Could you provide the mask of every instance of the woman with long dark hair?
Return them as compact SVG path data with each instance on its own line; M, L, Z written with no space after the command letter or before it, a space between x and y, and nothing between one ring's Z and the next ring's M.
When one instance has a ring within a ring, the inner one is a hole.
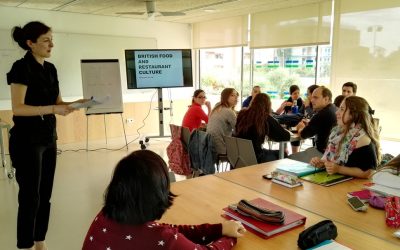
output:
M378 127L370 111L369 104L364 98L356 96L349 96L343 100L339 108L336 112L337 126L333 128L329 137L327 147L322 158L315 157L311 159L311 164L317 167L325 167L329 174L337 173L362 178L368 178L372 172L379 164L381 159Z
M283 128L271 115L272 112L271 107L271 101L268 95L264 93L257 94L249 107L249 108L241 110L238 115L235 132L234 136L246 139L252 140L254 151L255 151L258 163L270 161L279 159L279 154L278 150L267 150L262 147L267 136L269 140L280 142L279 141L290 141L290 132Z
M232 221L226 221L221 224L179 225L162 224L157 222L172 204L175 196L170 190L170 182L168 174L168 168L164 160L154 152L147 150L140 150L133 152L124 158L117 164L111 181L106 190L104 200L104 206L92 223L83 244L83 250L97 250L102 249L123 250L127 249L131 250L173 249L188 250L199 249L231 249L236 243L236 238L241 236L246 231L240 222Z

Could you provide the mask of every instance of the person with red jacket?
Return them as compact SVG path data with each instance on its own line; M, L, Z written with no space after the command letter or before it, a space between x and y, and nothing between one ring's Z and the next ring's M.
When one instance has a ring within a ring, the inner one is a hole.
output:
M184 117L182 122L182 126L185 127L189 128L190 132L195 129L197 129L203 126L208 123L208 117L210 113L211 109L211 105L209 101L206 101L206 96L204 91L200 89L197 89L194 93L192 99L192 104L187 111ZM208 110L208 115L206 114L202 108L202 105L206 105L206 106Z
M109 250L144 249L148 250L155 249L178 249L182 250L205 249L232 249L236 242L236 238L242 236L245 230L242 224L236 221L226 221L221 224L181 225L170 225L157 222L172 204L175 196L170 190L170 182L166 163L158 154L148 150L138 150L125 157L117 164L111 181L105 193L104 201L105 205L93 221L86 236L82 249L86 250L111 249Z

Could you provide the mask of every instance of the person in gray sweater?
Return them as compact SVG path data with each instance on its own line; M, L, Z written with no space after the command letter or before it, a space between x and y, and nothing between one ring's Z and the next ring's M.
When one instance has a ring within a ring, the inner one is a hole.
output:
M221 93L221 97L220 102L216 104L211 113L207 127L207 131L212 137L214 147L214 151L215 155L222 155L226 154L226 148L223 136L231 136L236 124L236 112L233 110L238 101L238 92L233 88L225 88Z

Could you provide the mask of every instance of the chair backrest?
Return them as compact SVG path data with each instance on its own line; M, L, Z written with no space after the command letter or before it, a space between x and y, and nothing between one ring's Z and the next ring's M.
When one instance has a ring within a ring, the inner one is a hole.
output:
M257 164L257 161L253 146L251 140L227 136L224 136L224 138L227 150L227 156L230 163L233 168L236 168L248 166Z
M185 127L182 127L181 137L182 141L186 148L188 147L189 143L190 136L191 132L190 132L189 128Z

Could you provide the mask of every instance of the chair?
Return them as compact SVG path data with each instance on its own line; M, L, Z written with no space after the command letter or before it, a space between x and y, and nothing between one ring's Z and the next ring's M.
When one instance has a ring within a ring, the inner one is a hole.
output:
M182 127L181 135L181 139L185 147L187 148L189 144L190 136L191 132L190 132L189 128L185 127Z
M251 140L227 136L223 136L226 144L227 152L227 156L232 168L236 168L248 166L258 164L257 160Z
M9 138L10 131L11 127L11 125L5 122L0 120L0 153L2 160L2 166L5 168L7 165L3 141L3 129L5 129L7 137ZM10 170L7 174L8 178L11 179L14 177L15 173L15 169L11 166L10 165Z

